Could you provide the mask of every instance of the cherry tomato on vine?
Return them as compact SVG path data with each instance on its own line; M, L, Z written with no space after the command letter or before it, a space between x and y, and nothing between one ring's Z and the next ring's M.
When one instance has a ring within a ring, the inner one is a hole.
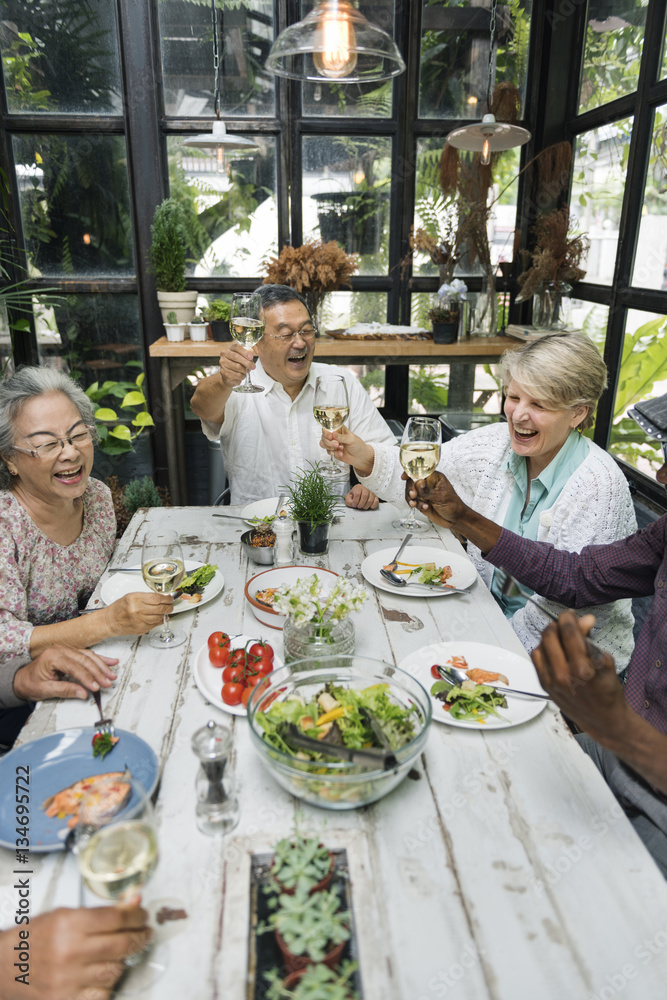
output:
M243 685L239 683L230 683L232 682L223 684L221 692L222 701L231 706L241 704L243 693L245 689Z
M209 656L209 660L213 666L219 668L223 667L228 663L230 654L229 652L229 648L225 646L214 646L209 648L208 654Z
M242 705L247 708L247 704L249 699L253 692L253 688L247 687L243 689L242 700Z
M273 661L268 662L262 657L259 662L256 666L257 672L262 678L267 675L273 671L274 667Z
M248 651L250 656L268 659L266 660L272 662L274 658L274 652L271 646L267 643L263 641L257 641L250 646Z
M208 649L218 646L226 646L228 649L231 641L230 637L227 633L220 631L211 634L208 639Z
M239 683L244 684L245 680L243 668L241 666L228 664L224 669L222 675L223 683Z
M431 666L430 670L432 677L439 680L442 679L441 675L439 672L437 663Z
M245 668L246 662L246 654L245 649L242 648L231 651L229 660L230 664L237 664Z

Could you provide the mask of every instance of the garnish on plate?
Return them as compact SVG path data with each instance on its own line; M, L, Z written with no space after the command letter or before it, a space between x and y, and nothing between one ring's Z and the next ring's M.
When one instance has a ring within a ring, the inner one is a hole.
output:
M119 737L115 736L108 732L97 732L92 739L93 757L98 757L102 759L115 748L114 747L119 740Z
M201 600L204 589L212 580L217 569L217 565L204 564L193 571L184 577L180 585L174 592L174 598L181 598L192 603L197 603Z
M406 575L408 582L426 584L447 586L446 581L452 577L452 571L450 566L438 567L435 562L430 562L422 564L410 564L398 562L394 571L398 575Z

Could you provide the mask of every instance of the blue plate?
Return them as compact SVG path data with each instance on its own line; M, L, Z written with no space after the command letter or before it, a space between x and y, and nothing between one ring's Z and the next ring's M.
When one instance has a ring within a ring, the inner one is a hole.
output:
M127 767L150 795L155 788L159 771L156 755L147 743L131 732L116 729L115 735L121 737L113 750L102 759L92 756L92 739L96 731L95 727L69 729L46 736L18 747L0 759L0 846L16 849L17 830L16 796L29 791L29 819L30 851L38 853L49 852L61 849L68 830L67 819L48 818L42 807L46 799L82 779L111 772L124 771ZM25 788L25 774L29 766L29 789ZM17 774L19 779L17 792Z

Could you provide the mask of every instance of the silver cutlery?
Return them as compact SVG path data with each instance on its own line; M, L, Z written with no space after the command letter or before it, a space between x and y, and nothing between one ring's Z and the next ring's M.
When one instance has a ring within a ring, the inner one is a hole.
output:
M412 537L412 533L408 532L402 542L393 559L382 568L390 573L395 570L400 556L408 543Z
M436 668L444 680L458 687L462 682L470 679L464 671L455 667L436 664ZM484 682L487 686L492 688L502 694L506 693L536 698L544 700L549 700L549 695L541 693L526 691Z
M225 518L246 521L246 518L241 515L236 515L224 513L213 513L212 516L218 518Z
M452 586L433 584L426 584L418 582L405 580L393 572L383 569L379 570L383 578L392 585L400 589L408 587L416 587L431 591L436 591L442 593L456 593L465 594L469 592L466 589L456 588Z
M114 737L115 731L112 719L104 719L101 704L101 694L99 689L91 692L99 712L100 717L96 725L96 729L98 733L106 733Z

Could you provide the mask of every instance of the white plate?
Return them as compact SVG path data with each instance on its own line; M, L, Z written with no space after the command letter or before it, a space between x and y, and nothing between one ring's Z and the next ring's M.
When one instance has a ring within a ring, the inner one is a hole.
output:
M208 654L208 645L204 644L196 653L193 660L193 673L196 684L200 692L208 702L228 713L239 716L247 716L247 710L242 704L232 706L223 702L221 695L223 669L212 666ZM231 649L243 648L248 641L262 641L247 635L240 635L233 638L230 645ZM283 659L274 652L274 670L283 666Z
M452 575L448 582L456 588L465 589L473 584L477 576L476 569L468 558L435 546L409 546L402 553L400 561L404 563L414 563L419 564L434 562L436 566L451 566ZM384 579L380 572L383 566L391 562L398 548L398 544L390 549L384 549L368 556L361 565L362 574L369 583L385 592L407 596L430 597L446 596L447 591L444 587L442 592L435 590L426 590L422 587L409 584L404 588L395 587Z
M135 573L116 572L110 575L101 587L100 596L107 606L129 593L154 593L144 582L140 571ZM180 598L175 599L171 615L198 608L212 600L224 589L224 577L220 571L216 570L214 577L204 589L201 599L198 603L193 604ZM202 565L200 561L190 560L185 560L186 575Z
M253 518L261 518L275 515L276 509L280 498L276 496L277 497L258 500L249 504L242 510L241 515L251 527L255 525Z
M452 656L464 656L470 668L478 668L503 673L509 679L509 686L538 693L544 693L539 683L534 666L530 660L516 653L488 644L455 641L437 643L424 646L405 657L397 666L411 674L429 691L435 681L430 672L431 665L435 663L445 665ZM487 730L506 728L522 724L538 716L546 706L546 700L526 698L507 694L508 709L496 709L503 717L503 721L490 714L484 722L470 722L457 720L444 710L442 702L432 697L433 720L456 727ZM498 682L497 686L502 692L503 684Z
M330 590L335 584L335 579L340 575L333 571L315 566L299 565L295 566L283 566L265 570L252 577L245 585L245 595L252 608L254 616L263 624L281 631L287 618L271 608L256 601L254 596L257 591L289 584L296 584L299 579L303 579L316 574L321 581L324 590Z

